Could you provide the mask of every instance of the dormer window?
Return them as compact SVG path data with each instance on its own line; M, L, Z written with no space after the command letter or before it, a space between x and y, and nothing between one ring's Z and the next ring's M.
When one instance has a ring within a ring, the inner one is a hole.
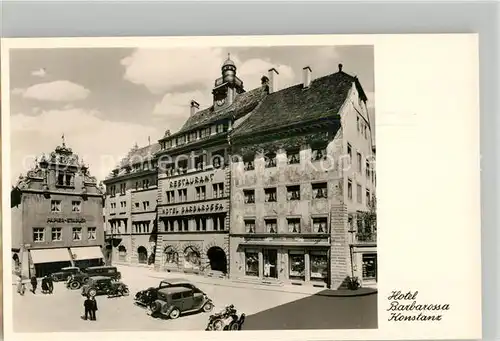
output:
M288 164L299 164L300 162L300 155L298 150L292 150L287 152Z
M65 186L69 187L74 185L74 178L73 174L69 173L62 172L58 172L57 175L57 180L56 185L59 186Z
M269 153L265 155L265 168L269 168L276 167L276 154L274 153Z
M313 150L312 148L312 153L311 157L312 161L314 161L325 160L327 155L326 150L326 148L314 148Z
M254 155L250 155L252 156L246 156L243 158L244 166L244 170L246 171L253 170L255 169L254 162Z

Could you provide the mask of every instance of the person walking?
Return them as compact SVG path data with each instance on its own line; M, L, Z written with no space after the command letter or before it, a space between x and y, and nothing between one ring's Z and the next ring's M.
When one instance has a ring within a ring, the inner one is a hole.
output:
M47 282L49 294L52 294L53 292L54 287L53 282L52 276L48 276L47 278Z
M92 303L91 304L91 319L92 321L96 321L96 311L98 310L97 303L97 302L94 296L93 295L90 299Z
M32 276L31 279L32 291L34 295L36 293L37 285L38 284L36 276Z
M19 277L18 283L17 286L17 291L22 297L24 294L26 289L22 279L22 277Z
M84 314L83 319L85 320L92 319L92 312L91 314L93 304L91 299L89 295L88 295L85 300L84 303Z

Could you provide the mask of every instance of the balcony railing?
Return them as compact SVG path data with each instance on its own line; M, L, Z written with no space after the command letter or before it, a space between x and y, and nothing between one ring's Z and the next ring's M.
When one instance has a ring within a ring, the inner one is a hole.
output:
M361 243L376 243L377 241L377 232L375 231L371 231L373 232L360 232L356 233L356 242Z

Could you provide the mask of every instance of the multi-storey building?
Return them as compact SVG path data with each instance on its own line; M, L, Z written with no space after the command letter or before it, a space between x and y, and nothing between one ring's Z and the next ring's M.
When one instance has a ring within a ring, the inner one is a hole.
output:
M224 274L228 272L230 190L229 153L228 135L234 126L254 109L265 94L261 88L248 92L244 90L242 81L237 77L235 64L228 58L222 66L222 76L216 80L213 90L213 105L206 109L200 111L198 103L192 100L190 116L181 129L172 135L169 131L160 141L161 150L157 153L159 168L159 201L158 205L159 227L158 244L155 264L157 268L172 271L185 271L192 272L213 271L219 274Z
M369 211L370 202L375 193L374 174L371 165L374 150L373 145L372 126L366 106L367 98L358 79L345 73L340 64L338 72L311 81L310 67L303 68L303 83L268 94L258 108L232 133L231 140L234 156L232 166L230 253L232 257L230 267L231 277L259 281L324 286L339 288L348 276L355 276L369 283L376 254L373 226L364 226L360 219L360 229L354 231L356 216ZM270 73L269 80L276 75Z
M150 237L156 222L156 208L158 192L157 179L157 165L155 154L159 148L158 143L141 148L135 145L128 154L104 181L106 188L106 197L105 210L107 215L106 224L107 257L109 262L135 263L148 264L154 249L154 244Z
M88 168L70 148L66 147L63 137L63 143L47 156L42 155L35 165L25 176L21 175L17 184L11 192L12 220L12 250L18 273L23 276L43 276L70 265L82 267L103 264L102 248L104 243L102 204L103 198L102 190L98 188L96 178L90 175Z

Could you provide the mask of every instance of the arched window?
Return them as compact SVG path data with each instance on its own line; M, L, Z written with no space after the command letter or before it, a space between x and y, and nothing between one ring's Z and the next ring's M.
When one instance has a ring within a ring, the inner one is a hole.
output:
M164 250L164 263L167 264L178 264L178 253L174 250L172 246L166 246Z
M120 261L125 261L126 259L127 252L126 248L122 245L121 244L118 248L119 258Z
M138 259L139 263L143 264L147 264L148 257L147 253L147 249L144 246L140 246L137 251L138 255Z
M201 258L200 254L194 247L190 246L185 249L184 254L184 267L187 268L191 268L198 269L200 266L201 262Z

